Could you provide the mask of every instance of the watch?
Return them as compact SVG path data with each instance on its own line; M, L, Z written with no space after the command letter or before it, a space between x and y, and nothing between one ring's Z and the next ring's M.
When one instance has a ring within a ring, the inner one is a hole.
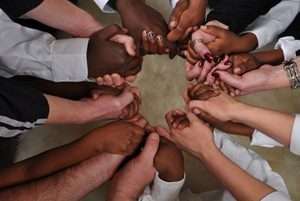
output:
M296 63L293 61L287 61L289 62L285 62L283 68L286 72L290 83L290 87L293 89L299 88L300 86L300 73L298 68L297 63Z

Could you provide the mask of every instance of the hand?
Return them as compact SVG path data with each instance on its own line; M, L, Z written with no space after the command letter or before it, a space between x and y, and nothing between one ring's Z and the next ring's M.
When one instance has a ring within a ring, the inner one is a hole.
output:
M103 153L103 152L107 153L123 155L129 155L133 153L140 144L145 134L144 129L133 124L127 122L118 122L112 123L102 127L92 130L86 137L82 138L85 143L88 142L88 144L96 149L97 153Z
M186 101L187 103L191 101L192 100L200 100L204 101L216 96L220 95L221 92L217 90L216 90L211 87L210 86L199 83L198 83L194 85L190 85L187 90L187 97Z
M145 146L141 154L135 158L125 165L125 167L120 170L114 177L110 188L108 193L107 200L110 201L117 201L121 200L126 201L133 201L138 200L138 198L143 192L146 186L150 184L153 180L156 171L154 165L154 158L157 152L159 145L159 136L153 132L148 138Z
M142 57L134 56L130 56L126 51L133 53L134 49L136 49L132 47L132 41L125 42L123 40L125 39L121 37L117 34L124 34L120 27L116 25L112 25L103 29L91 36L88 47L87 55L88 65L88 73L89 77L97 78L103 76L107 74L111 74L116 73L124 77L131 75L136 75L141 69L142 61ZM113 41L124 42L125 46L126 50L123 45Z
M206 113L215 118L219 120L224 122L233 120L233 117L235 113L239 112L239 110L241 103L238 102L234 99L228 95L224 93L219 94L221 95L216 96L204 101L202 100L193 100L189 102L188 106L189 110L194 112L194 113L198 114L202 112Z
M240 76L221 71L219 71L215 72L219 75L219 78L227 84L237 89L236 92L237 95L246 95L255 92L263 91L272 89L276 88L287 87L289 86L289 82L285 73L281 66L279 66L263 65L263 66L256 70L251 71L244 74Z
M186 117L190 125L183 127L174 122L177 122L176 118L178 111L170 111L166 116L166 120L169 126L170 133L165 129L161 128L157 128L158 134L174 143L179 147L185 150L196 157L201 157L211 147L215 147L212 132L208 126L196 116L192 113L187 113Z
M223 58L221 56L222 60L215 65L210 71L207 75L205 83L211 85L215 82L217 76L218 75L214 73L217 71L221 71L232 72L232 64L230 60L228 55L224 55L226 56Z
M211 35L215 36L216 38L213 42L207 43L207 46L211 53L216 56L220 56L224 54L238 53L238 50L242 48L238 46L240 46L244 45L241 42L241 37L230 31L216 26L202 26L200 29L204 32Z
M87 122L100 120L123 119L130 119L134 117L139 112L139 108L140 102L139 94L136 88L131 87L127 87L124 89L119 89L110 87L106 87L106 90L102 90L96 89L92 91L92 98L82 100L83 106L85 109L83 110L82 117L86 120L83 122ZM101 88L104 89L104 87Z
M261 65L254 55L250 53L242 53L240 54L235 54L231 56L230 57L231 63L232 61L233 72L238 75L241 75L245 73L256 69L260 67Z
M215 65L214 61L210 62L207 60L203 60L205 61L198 61L195 65L191 64L188 62L186 62L186 68L185 66L187 79L191 81L191 80L196 79L197 81L202 83L206 81L207 76L211 70Z
M168 40L173 42L178 41L184 41L193 30L195 26L196 27L200 25L204 22L207 4L207 0L179 0L176 5L177 6L173 9L169 22L169 28L171 31L168 35Z
M126 85L126 83L131 83L135 81L136 77L137 76L132 76L122 77L118 74L115 73L111 75L105 75L102 77L98 77L96 80L97 84L100 85L115 87L120 87L124 85Z
M161 14L157 11L151 7L146 4L143 0L118 0L116 5L119 12L121 16L123 25L128 29L130 35L134 37L137 48L137 54L141 55L140 49L144 49L144 54L164 54L169 52L171 47L167 42L166 37L168 30L167 24Z

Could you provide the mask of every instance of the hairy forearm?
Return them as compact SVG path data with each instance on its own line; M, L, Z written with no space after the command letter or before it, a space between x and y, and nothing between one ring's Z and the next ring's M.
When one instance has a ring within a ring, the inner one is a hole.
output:
M102 28L102 25L93 17L88 13L82 9L73 4L67 0L44 0L40 5L26 14L25 16L36 20L51 27L64 31L75 36L84 37L88 37Z
M215 147L208 150L206 154L202 155L200 158L202 162L211 173L221 182L224 187L232 193L236 200L243 201L259 201L269 194L274 191L274 189L256 179L231 161L220 151Z
M5 189L0 192L0 200L13 201L24 201L22 200L31 201L45 200L66 201L76 201L80 200L85 196L91 191L98 187L108 180L113 174L123 159L123 157L118 155L106 154L101 154L96 156L77 165L51 176L26 184L21 185L11 188Z
M43 153L39 155L26 160L22 161L0 171L0 175L1 179L0 184L0 188L12 186L39 178L49 175L83 161L96 155L102 152L86 140L79 140L72 143Z
M287 146L290 144L291 135L295 117L292 115L271 110L265 109L244 104L239 104L238 109L239 112L232 114L232 120L238 122L245 124L257 129L266 134L270 137Z
M276 49L278 50L273 50L257 52L253 53L254 57L256 58L260 65L269 64L273 65L277 65L281 64L284 60L284 55L281 49Z

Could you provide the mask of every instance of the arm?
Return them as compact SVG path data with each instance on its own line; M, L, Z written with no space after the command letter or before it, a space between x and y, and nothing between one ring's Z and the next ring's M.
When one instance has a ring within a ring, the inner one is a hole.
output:
M253 23L248 26L245 32L254 34L256 37L258 42L258 46L256 47L260 48L263 47L271 42L279 36L292 22L298 13L300 8L300 5L298 0L283 0L272 8L268 13L257 18ZM287 9L290 12L286 13Z
M92 16L88 13L82 9L73 4L67 0L44 0L41 4L32 10L26 13L25 16L36 20L42 23L55 28L66 32L76 36L84 37L88 37L102 28L102 25Z
M276 49L278 50L273 50L257 52L253 53L253 55L257 60L260 65L268 64L273 65L277 65L281 64L284 60L284 55L282 50L280 49Z
M85 136L74 142L58 148L51 150L29 159L20 162L0 171L0 174L2 178L0 182L0 188L7 187L23 183L52 174L58 171L74 165L103 153L108 153L122 155L131 154L137 147L140 143L144 134L144 130L141 128L129 123L121 122L115 122L117 123L112 123L100 128L95 129ZM123 145L128 142L130 143L126 146Z

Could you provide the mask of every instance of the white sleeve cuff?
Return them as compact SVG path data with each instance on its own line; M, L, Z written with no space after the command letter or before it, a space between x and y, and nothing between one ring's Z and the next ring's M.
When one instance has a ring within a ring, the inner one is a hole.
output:
M177 201L182 188L185 182L185 175L184 178L182 180L175 182L167 182L160 179L158 173L157 173L155 178L153 182L152 189L152 193L151 193L153 200L158 201Z
M101 10L105 13L115 13L115 10L108 5L109 0L94 0L94 1Z
M296 58L296 53L299 49L300 51L300 40L295 40L295 38L290 36L288 37L284 37L279 39L279 40L275 46L275 49L277 49L281 48L284 54L284 57L285 61L290 61Z
M262 201L291 201L291 200L288 195L287 195L284 193L276 191L277 192L274 192L268 195L261 200Z
M297 155L300 155L300 115L296 115L294 122L293 128L291 136L290 149L291 152Z
M88 73L87 54L87 50L89 39L77 38L71 39L56 40L53 44L51 48L53 62L52 65L53 81L70 81L74 82L79 81L84 81L88 79Z
M171 8L175 8L175 7L179 0L170 0L170 5L173 7Z
M252 135L251 145L254 146L258 146L270 148L277 147L283 147L283 145L275 140L269 137L263 133L255 129Z

